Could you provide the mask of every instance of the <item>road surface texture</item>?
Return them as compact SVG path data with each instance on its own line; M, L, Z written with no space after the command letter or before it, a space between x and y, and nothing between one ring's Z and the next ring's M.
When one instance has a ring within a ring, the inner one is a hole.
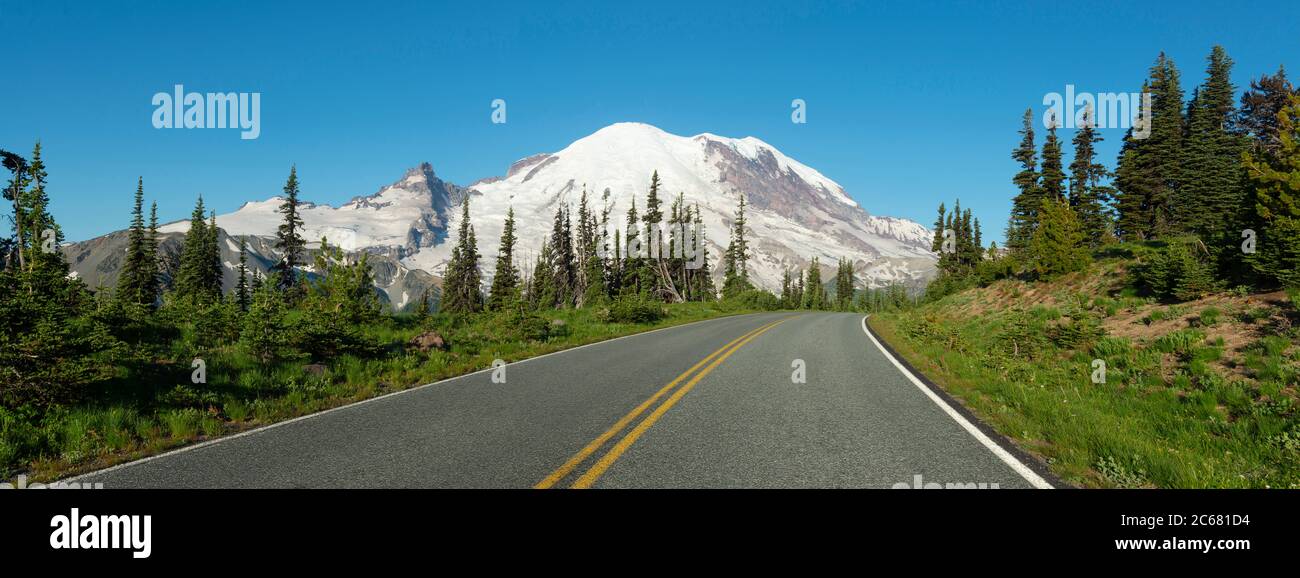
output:
M492 371L475 373L81 476L74 481L103 483L106 488L424 487L513 488L890 487L920 483L979 484L1003 488L1043 486L1045 482L955 414L913 381L869 337L858 314L781 312L721 318L613 340L506 365L503 383L494 383Z

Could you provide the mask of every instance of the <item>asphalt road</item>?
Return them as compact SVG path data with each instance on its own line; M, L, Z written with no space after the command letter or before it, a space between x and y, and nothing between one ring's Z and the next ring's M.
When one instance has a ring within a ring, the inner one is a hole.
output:
M75 478L82 482L102 482L106 488L421 487L490 488L569 487L630 488L773 487L887 487L925 483L987 484L1002 488L1030 487L1030 480L959 423L891 362L863 331L861 315L842 313L771 313L717 319L595 344L505 366L505 383L493 383L491 371L468 375ZM795 382L796 365L802 365L805 382Z

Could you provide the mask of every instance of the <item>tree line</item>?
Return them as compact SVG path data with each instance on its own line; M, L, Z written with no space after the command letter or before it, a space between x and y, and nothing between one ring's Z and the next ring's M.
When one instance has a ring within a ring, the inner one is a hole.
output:
M1208 54L1204 79L1186 99L1174 60L1160 53L1140 89L1151 110L1140 110L1136 116L1149 118L1149 126L1133 126L1125 135L1113 172L1095 158L1100 136L1092 107L1080 110L1070 165L1064 164L1055 111L1047 112L1046 133L1039 146L1032 108L1025 111L1012 157L1021 169L1011 178L1016 190L1005 234L1006 248L982 248L978 225L959 209L949 216L940 204L933 249L940 254L940 276L929 293L938 296L968 285L1008 276L1047 278L1086 269L1094 253L1119 242L1153 247L1134 273L1139 284L1161 298L1191 299L1230 286L1265 288L1300 285L1300 159L1300 94L1281 69L1253 80L1238 99L1231 78L1233 61L1219 45Z

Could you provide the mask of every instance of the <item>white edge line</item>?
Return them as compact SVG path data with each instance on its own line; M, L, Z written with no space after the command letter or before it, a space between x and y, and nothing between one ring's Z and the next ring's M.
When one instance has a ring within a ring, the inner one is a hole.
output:
M415 386L289 419L268 424L227 436L223 436L198 443L184 446L158 454L118 464L105 468L84 473L47 484L51 485L59 483L75 483L83 478L105 474L177 454L260 433L279 427L373 402L484 373L494 371L495 367L488 367L477 371ZM516 365L558 354L573 352L580 349L667 330L680 328L702 323L764 313L759 312L748 314L736 314L694 321L601 340L578 346L559 350L509 363L505 366Z
M994 441L928 387L894 357L872 334L867 327L867 316L862 317L863 331L885 357L920 390L971 435L1023 478L1037 489L1053 489L1052 485Z

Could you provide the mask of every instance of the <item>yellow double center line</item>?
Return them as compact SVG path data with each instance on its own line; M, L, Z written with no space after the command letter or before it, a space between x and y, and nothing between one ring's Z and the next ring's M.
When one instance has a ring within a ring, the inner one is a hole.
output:
M639 437L655 423L705 376L737 350L763 333L788 319L788 317L767 324L740 336L704 358L673 380L616 422L613 426L596 438L535 486L536 489L547 489L553 487L567 476L661 398L690 377L688 382L674 393L621 439L573 483L572 488L581 489L589 488Z

